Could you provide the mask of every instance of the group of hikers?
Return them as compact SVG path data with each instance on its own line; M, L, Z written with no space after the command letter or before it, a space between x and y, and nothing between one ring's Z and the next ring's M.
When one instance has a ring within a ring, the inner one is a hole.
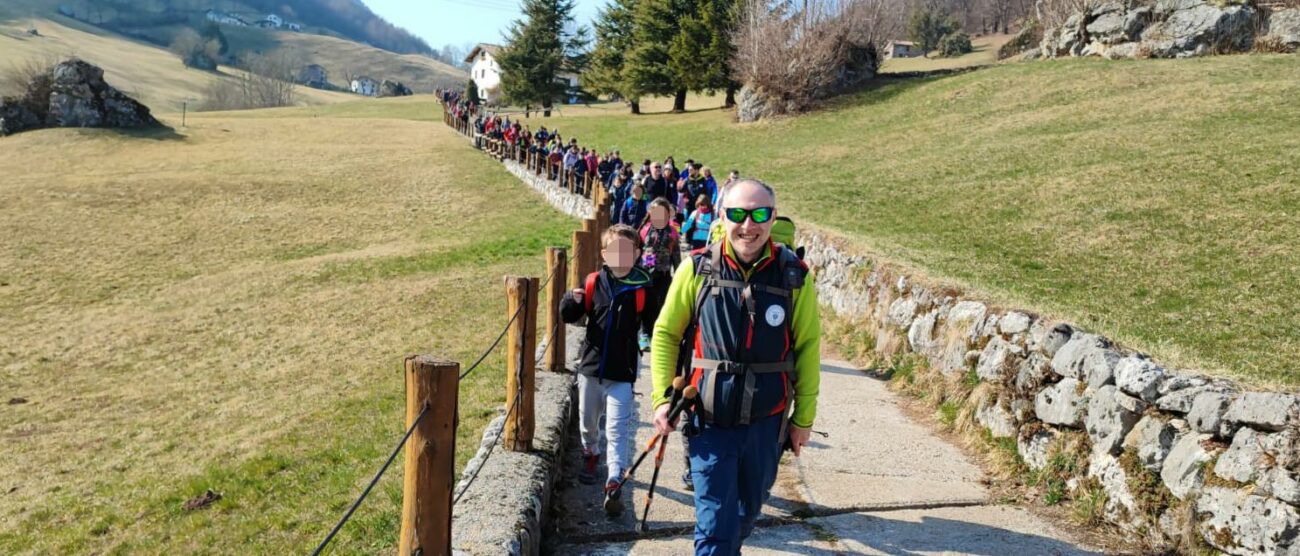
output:
M521 142L521 146L558 162L555 172L592 172L594 178L576 181L606 188L612 201L609 226L599 239L602 265L560 301L562 320L585 327L577 373L582 458L578 479L585 484L603 483L603 509L615 518L624 511L622 489L637 467L657 446L656 469L646 500L647 512L669 434L681 428L687 469L681 480L695 494L695 554L738 554L771 491L783 449L799 455L809 438L816 414L820 365L820 317L811 275L794 243L792 221L777 216L776 193L768 184L732 171L720 185L709 167L689 159L679 168L671 156L660 162L645 160L636 165L624 161L617 150L598 154L541 127L535 134L517 120L474 113L471 106L449 104L444 103L462 123L474 119L474 132L481 137ZM634 463L636 412L634 385L648 351L655 434Z

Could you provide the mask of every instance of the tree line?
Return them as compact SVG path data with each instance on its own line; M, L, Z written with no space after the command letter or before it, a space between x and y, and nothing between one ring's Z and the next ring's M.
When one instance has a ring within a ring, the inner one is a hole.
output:
M731 35L740 13L738 0L615 0L600 10L595 25L595 45L589 49L591 30L574 24L572 13L574 0L523 0L524 20L516 21L509 30L505 47L499 58L502 72L501 92L509 103L550 107L555 101L576 93L559 79L561 73L582 74L584 93L606 95L627 101L634 113L639 113L639 99L650 96L672 96L674 111L683 111L688 92L727 92L727 105L734 105L734 94L739 86L727 69L734 50Z

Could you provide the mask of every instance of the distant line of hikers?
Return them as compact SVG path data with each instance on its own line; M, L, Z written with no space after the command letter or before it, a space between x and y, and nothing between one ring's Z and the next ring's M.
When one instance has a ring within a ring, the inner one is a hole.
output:
M793 221L777 217L775 192L760 180L742 179L734 169L720 186L708 167L688 159L680 170L671 156L659 163L646 159L634 167L617 151L597 152L542 126L535 132L510 116L488 115L453 92L442 92L444 123L473 138L476 147L501 160L514 160L572 193L611 199L609 227L600 239L603 266L561 300L561 318L568 323L586 323L578 372L579 424L583 454L580 483L597 484L600 457L606 455L603 509L613 517L623 513L622 486L657 442L656 471L679 413L686 450L685 488L695 492L696 554L738 554L771 490L783 448L799 455L815 419L820 367L820 318L811 276L794 241ZM636 403L633 388L645 352L650 352L656 435L634 465ZM652 479L646 503L647 514L655 485Z

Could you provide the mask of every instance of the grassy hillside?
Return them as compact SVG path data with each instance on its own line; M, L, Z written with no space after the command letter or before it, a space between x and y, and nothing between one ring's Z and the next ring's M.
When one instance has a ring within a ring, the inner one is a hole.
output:
M576 108L542 123L588 144L621 149L625 155L703 159L722 172L732 168L770 181L780 191L782 208L797 217L849 234L879 253L927 273L967 284L1001 301L1052 313L1157 355L1164 362L1242 378L1261 385L1300 386L1300 315L1295 309L1300 290L1300 187L1300 56L1249 56L1115 62L1088 59L1001 65L961 75L921 80L886 80L823 111L800 118L753 125L734 124L729 113L719 110L631 117L610 106L588 111L609 117L582 117Z
M469 75L464 71L426 56L412 54L400 55L363 44L333 37L306 33L281 32L247 28L222 27L234 51L246 50L267 53L284 53L298 60L321 65L327 70L330 83L346 88L345 75L366 75L378 80L388 79L402 82L418 93L431 93L435 87L463 87Z
M344 103L330 109L348 120L309 108L193 115L179 135L128 136L105 130L42 130L0 139L0 207L0 346L0 393L27 401L0 405L0 554L250 554L301 553L318 543L375 471L403 430L402 357L411 353L436 353L470 363L506 322L503 275L544 272L543 246L565 244L573 225L445 127L406 116L433 114L429 97ZM338 538L334 554L392 553L397 534L402 470L399 462ZM458 456L462 464L475 451L482 428L503 400L500 352L462 383ZM206 510L186 512L181 504L208 489L223 493L223 499Z
M211 83L242 71L234 68L221 67L219 73L187 69L174 54L148 43L125 38L82 23L55 16L56 20L12 20L0 23L0 69L5 69L26 60L48 61L78 56L104 69L109 83L144 103L157 112L180 112L183 100L200 100ZM356 95L322 91L303 87L298 89L300 102L307 104L319 104L355 99ZM27 28L37 28L39 36L27 35Z

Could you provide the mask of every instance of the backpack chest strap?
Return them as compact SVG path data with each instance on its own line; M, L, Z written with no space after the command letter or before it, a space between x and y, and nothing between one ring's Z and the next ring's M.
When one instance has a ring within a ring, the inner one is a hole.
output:
M765 363L748 363L725 360L719 360L697 357L692 359L692 367L723 373L740 374L790 373L795 371L795 361L791 356L782 361Z
M783 361L771 363L745 363L723 360L717 360L702 358L693 358L692 366L703 369L702 383L704 395L701 400L705 415L711 417L715 412L715 397L717 378L720 373L741 374L743 378L740 395L740 410L737 423L745 426L752 422L753 402L757 389L756 377L760 374L781 373L785 375L787 381L791 381L796 366L792 356Z

